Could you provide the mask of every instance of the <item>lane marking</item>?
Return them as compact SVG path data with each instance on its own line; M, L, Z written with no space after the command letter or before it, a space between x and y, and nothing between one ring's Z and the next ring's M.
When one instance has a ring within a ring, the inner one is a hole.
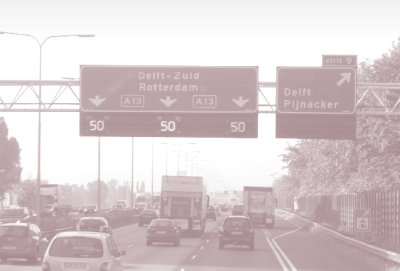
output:
M203 250L204 248L204 246L202 246L201 245L200 250Z
M271 241L272 243L276 248L280 254L284 259L287 264L288 264L291 271L297 271L297 269L293 264L288 257L279 246L274 239L275 239L274 237Z
M198 255L194 255L194 257L193 255L191 259L194 260L197 256Z
M289 271L289 270L283 260L274 246L271 241L269 237L265 235L266 239L273 252L274 253L276 258L277 258L279 263L284 271Z

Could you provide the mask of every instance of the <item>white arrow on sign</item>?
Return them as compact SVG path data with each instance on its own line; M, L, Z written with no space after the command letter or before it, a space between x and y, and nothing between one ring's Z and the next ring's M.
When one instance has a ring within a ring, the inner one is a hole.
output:
M242 95L241 97L240 95L238 99L234 99L234 97L232 100L235 104L241 108L248 102L249 102L249 99L243 99Z
M351 73L341 73L341 77L342 76L340 80L335 84L340 87L346 80L348 84L349 83L351 79Z
M98 107L107 99L105 98L101 98L97 95L96 94L95 98L89 98L89 99L93 104L94 105L97 107Z
M164 99L161 98L160 101L167 107L169 107L177 101L177 99L172 99L170 98L172 97L168 96Z

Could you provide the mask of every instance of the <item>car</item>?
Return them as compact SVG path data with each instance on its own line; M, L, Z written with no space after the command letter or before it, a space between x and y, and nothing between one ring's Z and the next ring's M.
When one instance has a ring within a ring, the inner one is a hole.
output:
M242 204L235 204L234 206L233 204L232 211L232 215L243 215L244 209L244 205Z
M83 204L79 210L79 213L86 215L87 214L93 214L97 212L98 211L97 204L84 204L84 206Z
M122 255L126 255L126 252L118 249L112 236L106 233L100 232L68 231L57 233L47 248L42 261L42 271L63 271L67 270L106 271L121 271L123 270L121 258Z
M14 207L10 208L6 208L0 211L0 223L6 223L25 222L34 222L30 220L34 219L30 215L29 209L26 207Z
M16 223L8 223L0 224L0 258L2 262L6 262L8 258L22 258L27 260L32 263L36 263L40 261L48 244L48 240L42 234L39 228L36 224L30 223L22 223L18 222Z
M209 206L206 211L206 218L213 219L215 222L217 215L216 210L214 206Z
M147 225L151 223L153 219L159 218L159 214L157 210L153 209L143 209L140 213L138 219L138 226L140 227L145 224L147 224Z
M77 223L77 230L80 231L88 231L103 232L107 233L111 235L112 233L112 229L108 221L105 217L97 216L90 216L86 217L86 216L80 218Z
M225 217L222 222L221 226L219 228L219 249L223 249L226 245L230 244L239 245L247 245L252 251L254 248L254 240L255 238L254 229L250 219L245 216L241 216L231 215Z
M156 242L161 242L172 243L176 246L180 246L180 229L174 220L170 219L162 218L157 219L153 219L147 229L146 238L146 245L149 246Z

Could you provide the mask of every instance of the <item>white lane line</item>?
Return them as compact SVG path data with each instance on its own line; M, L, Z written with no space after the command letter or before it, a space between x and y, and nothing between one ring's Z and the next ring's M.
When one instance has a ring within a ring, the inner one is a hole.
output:
M274 246L271 241L269 236L264 232L264 234L268 243L272 250L278 260L279 263L284 271L289 271L289 270L286 265L285 263Z
M130 248L134 246L133 244L132 244L127 247Z
M285 236L293 233L300 230L301 228L299 227L295 229L286 233L276 236L271 239L274 239L275 240Z
M287 256L282 250L279 246L274 239L276 238L271 239L272 243L276 248L280 254L284 259L285 261L288 265L291 271L297 271L297 269L290 260Z
M203 250L204 248L204 246L202 246L201 245L200 250Z
M283 251L277 243L276 240L283 237L294 233L302 229L301 228L301 227L294 223L288 220L286 220L297 228L293 230L283 234L271 238L271 241L274 246L279 253L281 257L282 257L289 267L291 271L297 271L297 269L286 254Z
M198 255L194 255L194 257L193 255L191 259L194 260L197 256Z
M206 242L209 243L210 241L210 239L207 239Z
M184 271L186 269L182 268L181 269L180 271Z

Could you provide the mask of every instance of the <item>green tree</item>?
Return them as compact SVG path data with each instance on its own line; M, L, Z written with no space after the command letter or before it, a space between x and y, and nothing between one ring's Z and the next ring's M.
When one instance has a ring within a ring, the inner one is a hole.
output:
M378 189L390 189L400 187L400 117L397 115L390 114L382 116L369 116L362 115L357 118L357 130L358 180L364 188L369 190ZM397 42L393 44L393 48L376 60L361 63L361 75L364 81L368 82L389 83L400 83L400 37ZM398 104L400 100L400 92L389 89L379 95L379 99L388 108L395 108L395 112L399 112L400 108ZM365 106L376 106L378 100L374 97L370 97L364 101Z
M18 142L13 136L9 138L8 133L8 128L4 118L0 116L0 197L2 198L4 194L12 185L20 182L21 171L20 160L20 150Z
M31 209L35 209L36 205L37 185L35 180L25 180L21 182L16 186L12 189L18 194L18 201L20 206L22 206L27 207Z
M289 176L283 181L290 184L290 190L297 189L297 195L316 194L324 194L358 192L377 189L382 190L392 189L400 186L400 116L394 114L382 115L367 115L357 114L357 139L353 141L307 140L301 140L294 146L288 148L282 159L287 165ZM400 83L400 38L390 51L374 61L366 61L360 64L359 81L374 83ZM369 90L372 95L364 95L365 93L358 92L359 99L363 94L363 99L359 105L358 110L363 106L382 109L382 103L388 108L395 108L395 112L400 112L400 93L396 90L387 89L382 95L380 91L378 100L373 92Z

